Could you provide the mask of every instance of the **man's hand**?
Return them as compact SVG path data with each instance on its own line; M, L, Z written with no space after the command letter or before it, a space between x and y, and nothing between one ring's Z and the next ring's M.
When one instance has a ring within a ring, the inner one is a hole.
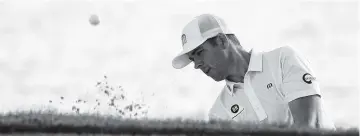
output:
M320 128L321 126L322 117L321 116L321 105L320 96L318 95L309 95L311 96L302 97L289 102L289 106L294 120L294 123L295 127L301 127Z

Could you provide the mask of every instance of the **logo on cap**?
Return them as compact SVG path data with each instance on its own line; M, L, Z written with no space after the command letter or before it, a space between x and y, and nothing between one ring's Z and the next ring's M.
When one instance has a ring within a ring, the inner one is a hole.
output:
M183 33L181 37L182 43L183 45L187 43L186 35L184 34Z
M231 108L231 112L233 113L237 113L239 110L239 106L236 104L234 104Z
M309 84L313 83L311 82L315 80L315 76L314 78L311 74L307 73L305 73L302 78L305 83Z

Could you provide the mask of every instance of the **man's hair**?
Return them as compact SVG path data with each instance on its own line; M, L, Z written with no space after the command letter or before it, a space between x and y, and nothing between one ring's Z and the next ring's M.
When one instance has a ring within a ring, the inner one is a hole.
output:
M240 46L240 43L237 38L234 34L226 34L226 37L233 43L237 46ZM211 43L213 45L217 44L216 43L215 40L217 36L213 37L206 40Z

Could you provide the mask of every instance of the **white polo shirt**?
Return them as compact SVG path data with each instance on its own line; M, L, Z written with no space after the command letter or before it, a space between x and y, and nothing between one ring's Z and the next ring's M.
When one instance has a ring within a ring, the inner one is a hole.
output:
M276 122L293 124L293 119L288 104L291 101L301 97L317 94L321 95L318 82L314 79L315 74L309 66L309 62L290 46L284 46L268 52L257 52L253 48L251 55L248 71L245 76L244 83L234 83L226 80L226 84L213 105L209 112L209 119L221 119L238 121L263 122ZM328 128L334 128L333 122L326 117L325 112L322 112L325 119L322 123L323 127Z

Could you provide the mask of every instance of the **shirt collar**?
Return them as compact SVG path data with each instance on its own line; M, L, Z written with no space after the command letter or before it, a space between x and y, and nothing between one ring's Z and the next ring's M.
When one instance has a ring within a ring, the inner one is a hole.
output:
M234 95L235 89L243 89L244 87L244 83L237 82L233 82L225 79L226 83L226 85L227 89L226 89L228 93L232 96Z
M263 56L261 52L257 52L257 50L256 49L252 49L251 51L251 55L248 69L248 73L250 71L262 72Z
M262 72L263 56L261 52L257 52L257 50L253 48L250 52L251 54L248 70L248 72L252 72L250 71L257 72ZM235 88L243 89L244 88L243 83L238 82L240 83L230 81L226 79L225 80L226 84L227 88L228 89L226 89L229 94L232 95L234 94Z

